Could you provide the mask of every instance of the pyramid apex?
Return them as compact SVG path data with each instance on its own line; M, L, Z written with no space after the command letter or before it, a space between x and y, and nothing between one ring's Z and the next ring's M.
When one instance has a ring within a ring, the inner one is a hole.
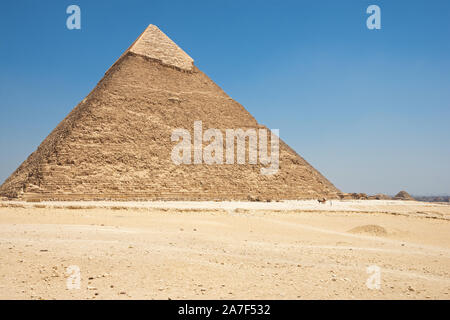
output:
M193 64L194 60L187 54L174 42L156 26L151 23L137 39L130 48L129 51L133 53L157 60L165 64L184 70L191 71L193 68Z

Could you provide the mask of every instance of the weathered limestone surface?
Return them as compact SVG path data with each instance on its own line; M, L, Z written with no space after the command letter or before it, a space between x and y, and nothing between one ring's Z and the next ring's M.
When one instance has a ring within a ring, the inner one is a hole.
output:
M280 170L274 175L265 176L260 173L261 165L205 165L174 165L170 155L175 143L171 141L172 131L177 128L184 128L193 132L193 121L202 120L204 130L211 128L223 129L234 128L264 128L238 103L233 100L202 72L195 67L189 57L154 26L150 26L110 69L90 94L79 104L70 113L15 172L10 176L0 188L0 195L12 198L35 198L59 200L91 200L95 199L138 200L246 200L250 198L263 200L330 198L336 198L339 191L315 169L284 143L280 140Z

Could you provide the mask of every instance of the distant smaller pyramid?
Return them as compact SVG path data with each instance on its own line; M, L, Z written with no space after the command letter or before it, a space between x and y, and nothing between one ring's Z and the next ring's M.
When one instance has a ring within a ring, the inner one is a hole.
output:
M394 196L394 200L415 200L412 196L405 191L401 191Z

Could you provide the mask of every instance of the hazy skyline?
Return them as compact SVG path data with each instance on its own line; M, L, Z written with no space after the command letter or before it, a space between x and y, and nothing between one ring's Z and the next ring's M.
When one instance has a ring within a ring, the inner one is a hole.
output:
M181 1L21 1L4 3L0 16L0 95L1 99L0 116L0 184L4 181L36 148L66 115L93 89L104 73L150 23L155 24L195 60L195 64L232 97L246 108L259 122L273 129L280 129L280 137L342 191L394 194L403 189L415 195L450 194L450 151L446 144L450 136L448 121L450 113L450 7L449 1L284 1L232 3L225 1L197 1L188 3ZM81 30L67 30L66 25L66 9L71 3L81 7ZM376 3L381 9L381 30L368 30L366 26L366 7Z

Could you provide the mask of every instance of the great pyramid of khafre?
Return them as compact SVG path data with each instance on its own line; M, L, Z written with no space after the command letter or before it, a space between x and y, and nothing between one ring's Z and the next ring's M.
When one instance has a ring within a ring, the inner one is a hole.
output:
M78 104L16 171L0 187L0 196L19 199L69 200L266 200L336 198L339 191L325 178L294 151L280 140L279 151L279 171L272 175L264 175L260 173L261 164L175 164L170 157L175 143L171 139L171 134L175 128L184 128L193 132L193 121L202 121L203 130L210 128L225 130L229 128L264 129L241 105L232 99L219 87L194 65L193 60L160 30L151 24L110 68L90 94Z

